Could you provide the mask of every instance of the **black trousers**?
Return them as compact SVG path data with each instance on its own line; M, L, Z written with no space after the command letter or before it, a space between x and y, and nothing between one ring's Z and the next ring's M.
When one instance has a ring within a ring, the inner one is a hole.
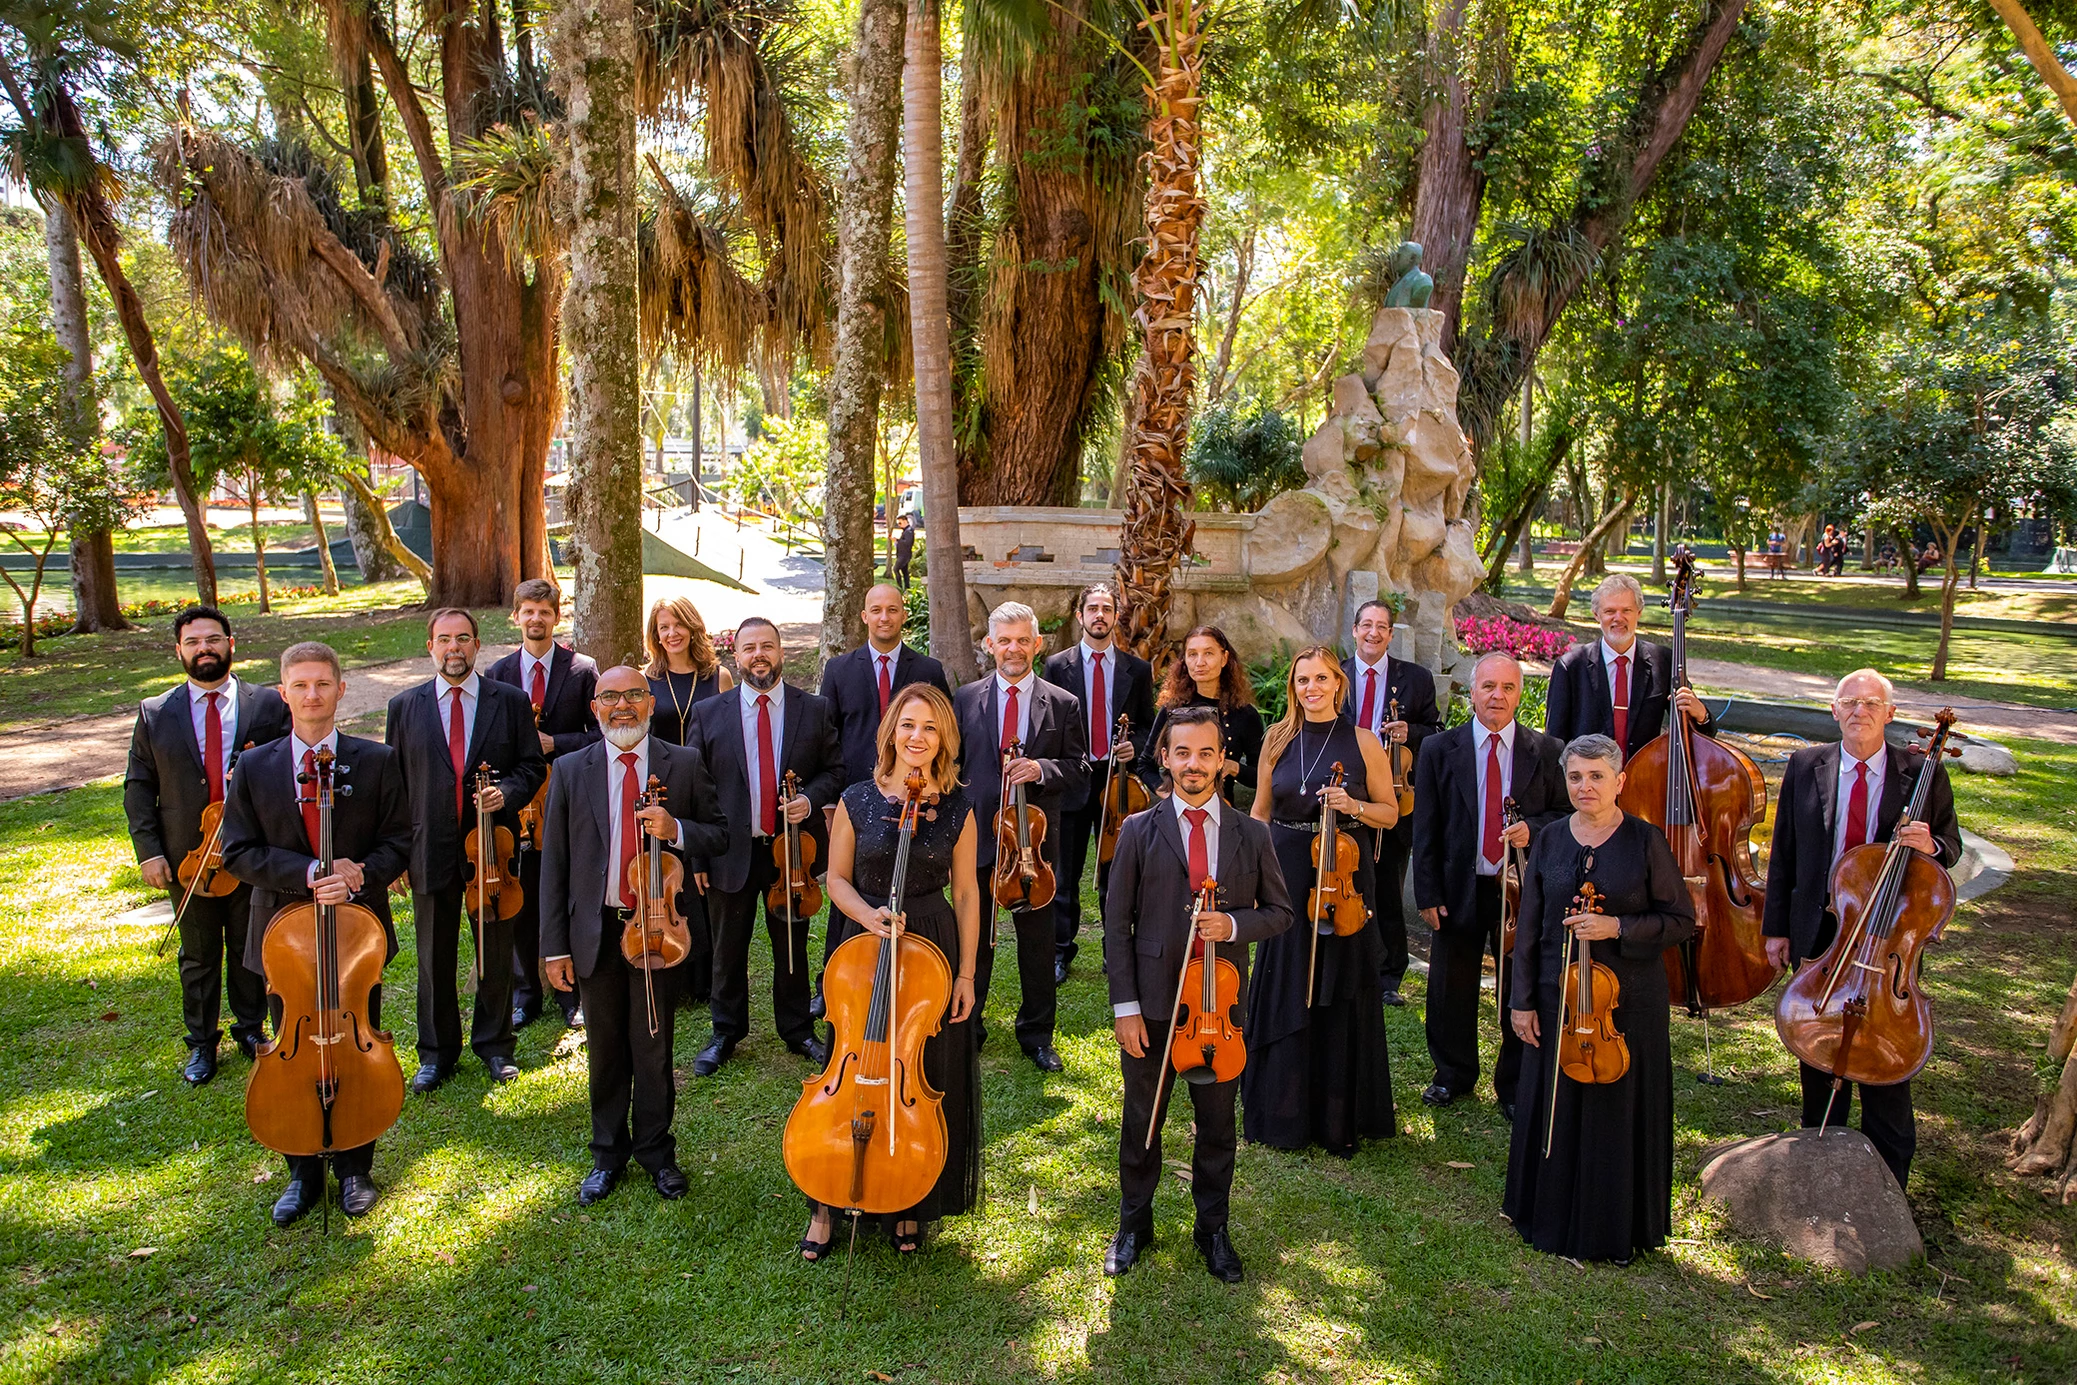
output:
M1801 1062L1802 1124L1813 1128L1823 1124L1840 1128L1848 1123L1857 1087L1862 1111L1859 1126L1893 1173L1900 1188L1906 1187L1909 1169L1915 1155L1916 1141L1915 1117L1910 1082L1881 1086L1845 1083L1834 1097L1830 1074Z
M907 558L898 557L893 566L892 574L897 585L905 593L909 588L911 580L910 574L911 560Z
M541 853L523 849L520 854L520 876L524 899L523 907L508 923L512 937L512 967L511 1006L530 1020L540 1015L544 991L551 993L567 1021L572 1017L579 1004L577 991L554 991L542 980L539 963L539 900Z
M1021 993L1014 1029L1019 1043L1026 1054L1053 1043L1056 1017L1055 952L1055 911L1048 909L1012 912L1009 917L1014 932ZM997 947L990 939L991 925L985 918L981 928L976 980L976 1016L984 1013L990 988ZM997 912L992 893L992 862L977 869L985 909Z
M1380 977L1384 991L1399 991L1409 966L1408 921L1404 898L1404 884L1410 851L1410 842L1400 840L1402 833L1396 828L1381 834L1380 851L1373 875L1372 913L1377 920L1384 951L1380 967Z
M1432 937L1425 1031L1435 1071L1434 1083L1458 1095L1475 1090L1480 1072L1478 1028L1485 1020L1480 986L1485 956L1498 957L1500 937L1500 890L1498 877L1479 876L1476 888L1477 923L1470 930L1446 918ZM1524 1045L1509 1025L1504 1033L1494 1073L1494 1091L1501 1104L1513 1105Z
M375 1141L364 1145L335 1152L331 1157L333 1175L342 1180L349 1176L366 1176L371 1175ZM326 1156L285 1156L291 1180L315 1184L321 1188L325 1172ZM379 1030L381 1026L382 987L378 985L370 990L368 1020L370 1029Z
M417 997L418 1051L420 1061L449 1071L460 1059L462 1047L458 976L460 961L459 937L464 926L462 885L428 894L413 892L418 975ZM484 920L480 958L472 946L470 966L482 961L482 976L478 979L469 1039L469 1047L487 1063L493 1056L511 1060L515 1045L511 1022L512 969L507 961L512 952L512 920Z
M265 985L262 977L244 966L251 899L250 886L241 886L229 896L218 898L195 895L180 918L178 956L183 1019L188 1047L215 1050L221 1036L219 1024L224 993L228 991L234 1040L258 1042L264 1038ZM169 892L174 910L179 911L182 891L176 887Z
M643 971L628 964L617 945L624 923L617 908L602 910L605 939L591 974L578 979L585 1016L592 1154L595 1167L619 1169L632 1158L651 1172L676 1161L672 1126L675 1108L674 1043L677 987L681 984L680 968L655 970L646 985ZM654 988L655 1035L650 1032L650 988Z
M1060 959L1071 961L1078 952L1077 940L1082 924L1081 880L1089 857L1092 837L1100 833L1104 799L1111 769L1109 762L1092 762L1088 801L1082 808L1060 814L1056 820L1059 842L1056 852L1059 867L1056 878L1058 887L1053 907L1056 951ZM1095 876L1100 900L1108 886L1109 865L1099 860Z
M1120 1229L1152 1233L1152 1203L1163 1172L1161 1128L1177 1078L1165 1060L1165 1027L1150 1023L1148 1054L1138 1059L1120 1050L1124 1092L1120 1134ZM1195 1119L1191 1190L1196 1213L1195 1230L1206 1235L1226 1225L1237 1143L1235 1113L1239 1081L1195 1085L1186 1083ZM1159 1102L1153 1145L1147 1145L1148 1123Z
M768 839L753 839L749 874L744 889L733 891L711 890L707 896L709 922L713 933L713 967L710 1011L715 1038L741 1042L749 1032L748 952L764 893L777 875ZM775 1030L788 1045L803 1044L815 1035L811 1018L808 954L810 919L796 919L790 931L783 916L765 912L765 930L770 944L773 968L771 989Z

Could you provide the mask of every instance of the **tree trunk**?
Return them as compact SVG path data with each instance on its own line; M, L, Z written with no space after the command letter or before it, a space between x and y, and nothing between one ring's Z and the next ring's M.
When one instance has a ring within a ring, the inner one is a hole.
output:
M2065 66L2055 47L2049 43L2020 0L1988 0L1991 6L2007 24L2018 40L2026 57L2059 100L2067 118L2073 125L2077 125L2077 79Z
M701 366L695 359L693 374L691 431L694 444L691 471L692 482L689 488L688 506L692 512L700 511L704 447L703 440L703 378Z
M386 510L370 482L348 471L342 478L359 503L360 512L371 529L376 542L398 568L397 576L408 574L418 580L430 599L432 580L432 568L401 541L390 524ZM364 582L374 580L368 576L369 568L364 565L362 569ZM349 508L349 524L353 520L354 510Z
M1551 619L1565 619L1574 585L1585 568L1589 555L1615 526L1624 521L1638 498L1638 492L1632 491L1623 496L1619 501L1593 528L1584 538L1559 579L1547 615Z
M71 427L84 445L98 446L100 429L93 386L93 363L77 234L70 214L59 199L51 198L45 205L45 232L54 334L70 357L65 369L64 403L71 416ZM113 560L112 535L107 531L72 530L70 537L70 570L75 622L70 633L82 634L135 628L122 614Z
M904 0L862 0L853 44L846 143L847 161L837 225L838 289L835 358L828 384L829 455L824 518L826 583L820 649L824 661L856 645L862 637L861 612L874 576L874 503L884 362L887 354L889 267L894 174L897 163L902 92Z
M337 571L331 554L330 543L319 509L318 497L315 490L305 492L303 497L306 519L312 529L321 565L323 591L328 596L336 596L340 589Z
M1186 514L1191 492L1184 463L1194 379L1194 319L1199 275L1199 242L1206 206L1199 192L1201 72L1199 0L1167 0L1145 23L1159 55L1154 84L1147 90L1149 154L1145 214L1149 249L1135 271L1136 320L1143 333L1143 362L1133 381L1132 467L1117 563L1123 644L1160 669L1166 662L1173 572L1194 543L1194 523Z
M1916 559L1910 537L1903 526L1892 526L1892 531L1899 555L1905 582L1905 600L1917 599L1921 593Z
M1747 589L1747 550L1741 546L1731 549L1735 560L1736 590L1743 594Z
M1138 427L1138 399L1135 391L1128 388L1123 399L1119 443L1113 466L1112 480L1107 500L1107 508L1123 512L1132 477L1133 446ZM1147 356L1143 346L1137 353L1129 381L1136 381L1140 374L1149 368Z
M269 583L265 559L265 535L259 518L260 496L258 485L249 483L247 493L248 509L251 521L256 567L259 608L261 614L271 613L271 603Z
M46 532L44 544L40 551L31 548L10 530L10 536L17 546L31 553L36 562L30 587L25 591L11 571L0 567L0 574L14 591L23 610L23 622L17 650L23 659L33 658L35 654L35 608L40 596L49 555L56 543L56 526L54 522Z
M984 230L983 189L991 136L990 113L983 95L983 62L972 39L971 25L963 41L960 69L960 122L947 224L947 279L951 345L954 361L969 365L979 336L978 306L982 295L981 250Z
M573 637L577 648L607 667L632 659L641 646L643 621L641 375L638 325L637 156L634 79L637 27L634 0L562 0L550 18L550 44L567 106L571 217L568 280L561 315L569 350L570 513L574 555Z
M2059 1016L2051 1030L2048 1042L2049 1057L2063 1064L2055 1090L2038 1095L2035 1111L2015 1135L2007 1166L2022 1176L2049 1175L2056 1195L2064 1206L2077 1201L2077 1053L2077 981L2073 981Z
M1430 95L1421 117L1425 139L1421 145L1410 239L1423 246L1423 267L1435 281L1428 307L1444 313L1440 346L1444 355L1454 359L1466 273L1476 234L1486 177L1467 141L1471 100L1462 75L1467 66L1465 20L1472 7L1470 0L1445 0L1430 29L1423 62Z
M1957 560L1956 550L1963 526L1958 524L1951 529L1936 523L1933 527L1942 547L1941 596L1941 614L1939 636L1928 681L1945 681L1956 602L1961 575Z
M1860 571L1873 572L1877 549L1877 534L1875 525L1869 524L1864 527L1864 539L1862 559L1860 565Z
M1655 517L1651 581L1654 586L1664 586L1667 581L1668 536L1671 525L1671 476L1661 477L1657 512Z
M1984 507L1979 505L1975 516L1971 559L1968 576L1969 587L1972 592L1978 590L1978 577L1984 554L1986 536Z

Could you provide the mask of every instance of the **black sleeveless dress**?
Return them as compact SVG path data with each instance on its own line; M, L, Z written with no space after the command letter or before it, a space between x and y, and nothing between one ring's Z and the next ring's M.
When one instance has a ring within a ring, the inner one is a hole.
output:
M1296 926L1258 945L1249 998L1247 1027L1248 1061L1241 1078L1244 1138L1286 1150L1315 1144L1344 1157L1352 1155L1361 1139L1391 1136L1396 1130L1379 970L1384 942L1375 917L1353 936L1337 937L1328 924L1318 939L1318 967L1312 1004L1305 1003L1313 943L1307 908L1316 875L1310 850L1316 831L1285 824L1319 822L1318 792L1338 760L1356 781L1353 796L1363 797L1363 758L1353 724L1339 717L1328 724L1306 722L1271 771L1271 837L1299 920ZM1358 888L1368 897L1372 870L1372 830L1351 823L1344 826L1359 846Z
M923 1072L932 1087L943 1093L942 1108L947 1130L947 1159L938 1183L920 1205L885 1221L929 1221L974 1210L981 1200L982 1122L974 1014L954 1025L949 1012L938 1034L924 1043ZM911 843L905 899L908 932L939 947L955 980L961 969L957 919L948 891L958 836L973 814L964 790L956 789L933 806L925 806ZM878 906L889 898L899 835L900 806L886 797L874 781L865 780L846 789L841 799L856 836L852 883L864 899ZM830 915L839 946L866 930L834 908Z
M718 666L704 675L666 670L664 676L647 678L654 702L651 734L674 745L685 745L685 727L693 705L720 694Z

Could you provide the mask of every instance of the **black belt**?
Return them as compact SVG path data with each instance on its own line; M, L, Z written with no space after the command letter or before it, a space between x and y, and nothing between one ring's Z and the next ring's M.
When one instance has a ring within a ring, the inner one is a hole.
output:
M1310 833L1317 833L1320 827L1320 820L1298 821L1271 818L1272 825L1292 830Z

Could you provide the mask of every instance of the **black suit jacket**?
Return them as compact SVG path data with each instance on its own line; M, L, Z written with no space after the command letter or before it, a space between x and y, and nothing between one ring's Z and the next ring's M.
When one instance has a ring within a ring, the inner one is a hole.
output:
M707 871L713 890L741 891L748 879L756 825L742 725L741 697L747 685L739 684L735 690L697 703L687 714L687 745L701 755L711 777L727 827L726 847L693 864L694 871ZM801 793L809 799L812 809L800 828L817 842L819 860L828 860L824 808L836 802L845 786L837 726L828 700L789 684L782 684L783 704L777 771L781 778L791 769L797 776Z
M248 968L260 972L265 928L281 906L309 897L308 871L315 858L302 819L292 742L284 736L245 754L227 795L224 826L226 870L253 887L245 959ZM413 824L400 758L389 746L341 733L337 743L333 829L334 858L359 862L365 873L363 887L353 900L378 915L388 936L388 955L393 958L398 948L388 900L388 885L404 870L412 850Z
M1049 827L1044 852L1048 860L1056 859L1060 814L1085 802L1090 771L1079 697L1038 677L1032 681L1024 757L1038 762L1041 778L1027 789L1027 801L1045 815ZM987 867L995 861L995 836L992 825L1001 797L1001 710L995 673L959 687L953 698L960 731L961 774L984 829L978 834L978 866Z
M141 704L129 752L122 802L138 864L163 856L176 868L187 854L201 844L199 817L209 800L207 780L193 727L189 683L185 682ZM291 724L288 709L276 690L239 679L231 761L235 762L243 747L263 745L288 734Z
M1114 646L1108 657L1116 661L1107 716L1113 730L1120 713L1128 718L1129 736L1138 762L1144 762L1148 753L1148 740L1155 718L1151 665L1146 660ZM1081 709L1085 746L1094 744L1093 728L1089 723L1090 712L1083 695L1085 684L1085 663L1082 643L1078 640L1073 646L1046 659L1040 677L1086 703ZM1070 809L1086 806L1086 793L1083 802L1065 804Z
M618 947L618 936L606 939L602 911L609 901L618 904L618 884L612 874L608 765L617 750L600 740L563 759L551 781L544 821L541 889L541 956L570 956L579 975L590 977L603 947ZM725 853L729 837L712 781L698 751L649 738L649 775L663 783L666 804L679 816L683 847L665 848L688 862L679 908L689 908L693 871L689 861Z
M1448 912L1438 921L1445 930L1476 931L1476 872L1482 834L1478 811L1478 786L1483 767L1476 762L1475 720L1427 738L1417 763L1411 866L1415 906L1420 909L1442 907ZM1560 762L1560 742L1516 722L1511 771L1511 795L1533 834L1571 811Z
M445 681L437 677L395 695L388 703L385 741L400 754L415 829L410 864L412 889L421 894L457 887L462 883L463 844L467 828L455 813L455 780L449 751L444 700ZM517 811L531 801L547 774L528 696L512 686L483 675L465 765L471 775L479 764L489 763L504 795L504 806L494 817L517 835Z
M1828 945L1833 927L1830 894L1834 838L1844 805L1837 800L1842 748L1837 742L1800 749L1791 755L1780 790L1768 866L1763 934L1789 938L1791 968ZM1925 755L1888 744L1881 797L1877 806L1874 841L1888 842L1915 786ZM1953 867L1962 857L1960 830L1945 765L1936 768L1925 819L1931 831L1942 867Z
M546 757L552 760L599 741L602 736L591 706L598 674L594 660L557 643L550 657L543 704L538 720L538 730L550 736L555 748ZM492 664L485 677L516 687L531 702L530 690L522 682L521 651L515 650Z
M1407 746L1412 753L1417 774L1421 747L1430 736L1442 731L1442 716L1438 709L1433 675L1427 668L1411 660L1393 656L1388 658L1386 684L1379 694L1382 700L1376 714L1385 720L1392 701L1397 700L1400 719L1407 722ZM1343 659L1343 671L1351 683L1342 716L1353 723L1360 713L1362 693L1358 678L1360 670L1353 655ZM1387 835L1402 846L1411 847L1412 821L1410 816L1399 821Z
M1188 957L1192 928L1187 845L1173 803L1159 800L1154 807L1127 818L1121 829L1104 902L1105 962L1111 1004L1139 1003L1154 1042L1165 1042L1164 1008L1174 1004L1181 969ZM1235 939L1219 945L1219 956L1236 964L1243 1002L1248 992L1249 945L1288 930L1295 917L1284 876L1275 856L1268 826L1228 805L1222 806L1215 870L1220 908L1234 917Z
M877 764L877 738L881 720L876 665L877 655L868 643L831 659L824 667L819 694L830 703L838 725L845 786L873 777ZM905 645L899 647L890 667L890 694L912 683L929 683L950 697L950 686L940 662Z
M1556 661L1549 681L1545 731L1563 744L1584 734L1614 735L1612 691L1599 639L1571 648ZM1626 744L1622 749L1626 761L1663 733L1674 688L1671 649L1640 638L1635 641ZM1713 716L1698 728L1707 731L1713 724Z

